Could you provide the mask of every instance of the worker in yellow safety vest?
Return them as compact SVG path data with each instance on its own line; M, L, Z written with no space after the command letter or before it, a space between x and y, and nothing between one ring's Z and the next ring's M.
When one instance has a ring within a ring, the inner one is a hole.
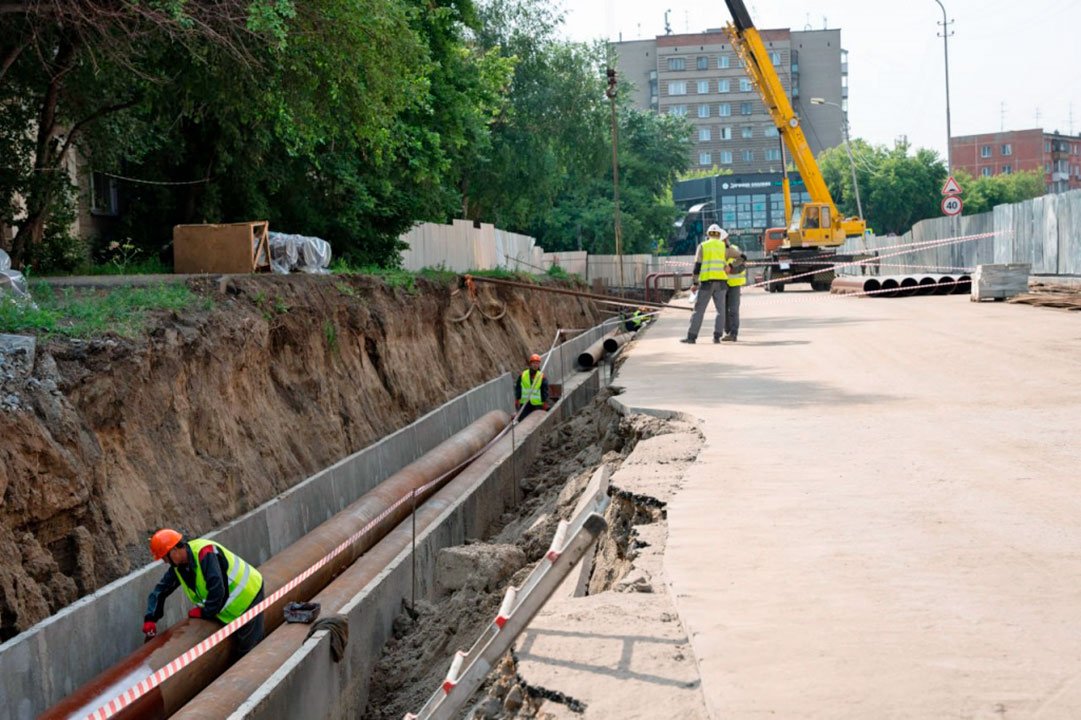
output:
M740 324L740 315L741 289L746 283L747 276L746 261L746 256L737 245L729 244L726 253L728 263L727 272L727 289L726 293L724 333L720 339L721 342L736 342Z
M518 418L522 419L534 410L541 409L547 411L549 395L548 383L540 369L541 363L541 356L534 353L529 359L529 367L523 371L515 387L515 406Z
M624 325L626 331L631 332L637 332L645 322L649 320L649 316L647 315L648 309L640 308L636 308L631 316L625 318Z
M728 290L726 246L724 241L729 234L715 223L707 229L707 239L697 247L693 273L691 291L697 294L688 332L680 342L694 344L700 329L705 311L711 299L717 313L714 325L713 339L715 343L719 342L724 328L726 295Z
M227 624L264 599L263 577L253 566L218 543L204 539L185 540L178 531L166 528L155 533L150 540L151 553L155 560L163 560L170 568L149 595L143 628L144 635L148 640L157 634L156 623L163 616L165 599L179 586L194 606L188 613L189 618L215 620ZM263 614L259 613L233 634L236 639L235 651L237 658L247 653L263 638L264 629Z

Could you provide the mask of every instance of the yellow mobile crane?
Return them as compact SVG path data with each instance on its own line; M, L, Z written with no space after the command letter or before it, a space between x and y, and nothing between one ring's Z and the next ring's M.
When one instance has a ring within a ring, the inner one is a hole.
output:
M834 251L849 237L861 237L867 228L864 219L856 217L843 218L838 211L803 132L799 118L794 111L771 60L765 45L751 19L743 0L725 0L734 22L727 24L725 30L752 83L757 90L800 174L811 201L804 204L799 215L794 218L789 183L786 171L783 182L787 228L773 228L766 231L763 244L770 261L766 269L766 278L772 281L766 286L769 291L783 291L785 277L802 275L796 282L809 282L814 290L828 290L833 277L831 262L845 262L870 256L840 255ZM822 271L812 275L804 275L815 270Z

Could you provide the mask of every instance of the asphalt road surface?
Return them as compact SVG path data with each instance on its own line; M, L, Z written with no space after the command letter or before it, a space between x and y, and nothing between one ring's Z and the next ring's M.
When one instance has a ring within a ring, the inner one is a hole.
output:
M1063 311L999 303L969 303L968 296L856 299L799 291L773 296L754 290L745 293L740 343L711 344L712 310L698 345L681 345L689 314L668 310L634 345L616 381L627 389L621 399L630 407L681 412L700 420L708 442L669 507L669 538L664 563L666 577L698 662L706 705L713 718L1081 718L1081 316Z

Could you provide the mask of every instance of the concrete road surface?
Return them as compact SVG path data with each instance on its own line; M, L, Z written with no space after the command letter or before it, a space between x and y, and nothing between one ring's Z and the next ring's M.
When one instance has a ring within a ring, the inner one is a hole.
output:
M670 507L666 574L699 663L707 706L713 718L1081 718L1081 315L1000 303L973 304L966 296L857 300L804 291L771 295L752 290L745 295L740 343L680 345L690 314L669 310L634 346L616 382L627 389L621 400L631 407L682 411L701 420L707 444Z

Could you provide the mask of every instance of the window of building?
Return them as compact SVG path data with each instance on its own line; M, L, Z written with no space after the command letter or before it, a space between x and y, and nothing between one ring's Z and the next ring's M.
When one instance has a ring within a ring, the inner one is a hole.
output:
M704 56L698 56L696 59L696 66L697 70L708 70L708 57Z
M753 138L753 126L743 126L741 132L741 137L745 139L749 139Z
M1012 173L1012 169L1011 165L1005 163L1002 167L1002 174L1006 174L1007 175Z
M1051 142L1049 141L1045 141L1044 150L1047 154L1051 152Z
M742 102L740 105L740 114L746 116L752 114L752 102Z
M720 151L720 160L721 164L733 164L733 153L730 151Z
M981 170L981 175L984 177L991 177L993 173L992 172L992 168L988 167L983 167Z
M683 104L678 105L672 105L668 107L668 113L669 115L685 117L687 114L687 105Z
M712 158L710 152L700 152L699 157L698 164L704 166L708 166L712 164Z
M681 71L686 69L686 63L685 58L677 57L670 57L667 61L669 71Z
M718 60L717 65L718 69L726 69L730 67L730 57L726 54L722 54L718 56Z
M770 55L772 64L775 66L779 66L781 63L781 57L780 53L775 51L771 51Z
M698 80L697 83L697 94L709 94L709 80Z
M766 125L764 128L764 136L770 138L774 138L779 137L779 130L773 125Z
M730 92L730 79L719 79L718 82L718 93L726 93Z
M752 204L752 228L764 229L767 224L767 195L763 194L756 194L751 196Z
M722 226L732 228L736 227L736 200L735 196L722 196L721 200L722 222Z
M741 154L742 156L742 161L746 163L754 162L754 149L744 149Z
M710 117L710 106L707 104L699 104L697 110L697 114L699 118L706 118Z
M1050 174L1051 170L1051 163L1049 162L1045 162L1045 172Z
M1008 143L1002 145L1000 149L1003 156L1008 156L1012 155L1012 144Z
M96 215L115 216L119 214L118 185L117 180L99 172L91 172L91 212Z
M990 158L992 155L992 149L990 145L981 146L980 154L981 158Z
M698 127L698 138L699 142L708 142L712 140L711 128L707 126L703 127Z
M719 135L719 140L732 140L732 128L729 126L725 126L720 128Z
M722 103L718 106L719 108L719 117L727 117L731 116L731 105L728 103Z
M668 84L668 92L669 96L687 95L687 85L686 81L670 81Z
M746 78L740 78L740 92L752 92L752 85L750 80Z
M781 152L779 148L772 149L765 149L765 161L779 162L781 159Z

